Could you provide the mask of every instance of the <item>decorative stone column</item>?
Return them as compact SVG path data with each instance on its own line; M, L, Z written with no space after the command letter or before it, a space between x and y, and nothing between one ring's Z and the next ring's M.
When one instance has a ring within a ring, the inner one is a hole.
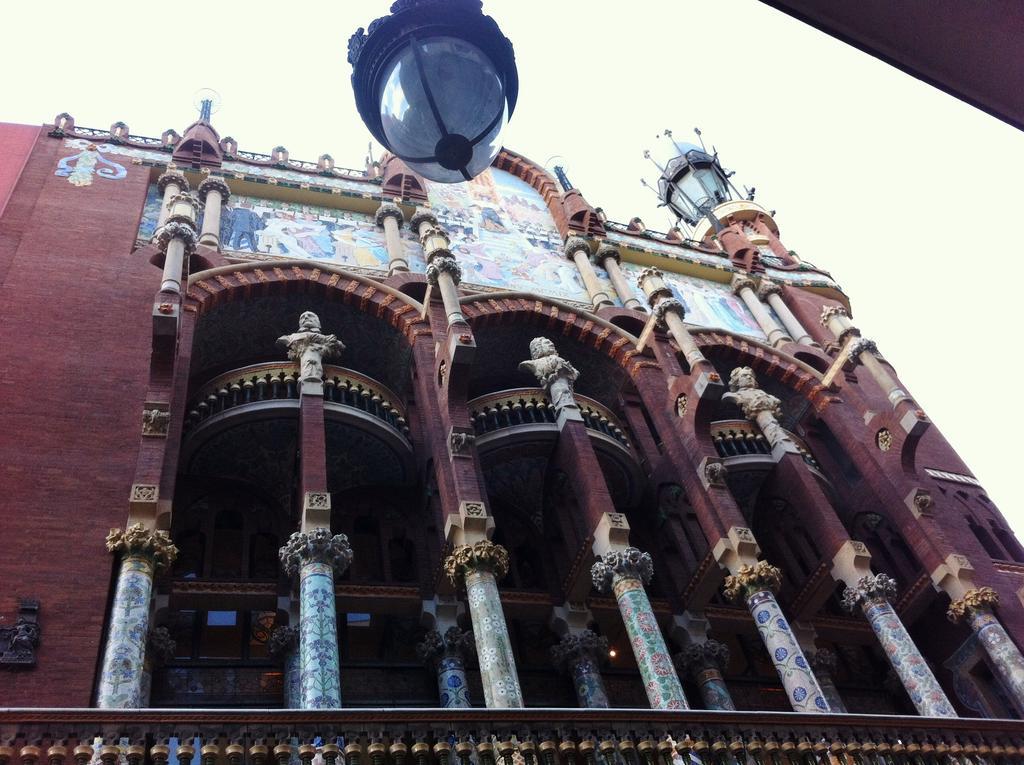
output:
M742 564L736 574L728 576L725 582L724 593L729 600L745 602L748 607L772 661L775 666L792 708L798 712L831 712L830 707L782 611L775 598L775 593L781 585L781 571L763 560L754 565Z
M951 621L958 622L965 619L988 655L1005 688L1012 697L1019 711L1024 712L1024 656L993 612L999 601L997 592L988 586L967 591L962 597L952 602L947 613Z
M441 227L435 215L426 209L420 207L411 219L409 225L419 238L427 265L426 274L428 283L439 290L446 313L449 325L456 323L467 323L460 307L457 288L461 280L462 272L449 247L450 239Z
M576 236L571 236L565 241L564 253L568 259L572 260L576 265L591 301L592 305L595 310L601 307L614 305L612 301L600 283L590 260L590 245L584 238Z
M691 368L709 364L684 325L685 309L680 301L675 298L663 278L663 272L653 267L647 267L638 275L637 284L647 296L649 305L660 326L666 327L679 346Z
M594 256L594 262L605 269L618 296L624 307L629 309L642 310L642 304L636 297L620 267L621 257L617 248L608 243L601 243Z
M551 655L554 663L567 671L572 679L580 708L608 708L610 704L599 668L608 655L608 641L606 637L599 636L589 629L585 629L563 635L560 642L551 648Z
M847 709L835 683L834 676L837 665L837 656L829 649L816 649L810 657L810 664L820 687L833 713L847 713Z
M306 311L299 317L299 328L297 332L280 337L276 344L287 349L289 359L299 363L300 391L302 395L322 395L323 385L323 359L337 356L345 349L344 344L333 334L323 334L319 317L311 311Z
M653 565L650 555L634 547L628 547L620 551L608 552L592 566L591 573L594 586L601 593L613 592L619 608L652 709L689 709L688 704L648 598L643 586L653 577Z
M782 297L782 286L776 282L762 276L757 292L757 297L768 304L779 318L788 333L798 344L816 347L820 347L818 343L808 334L801 323L789 308Z
M436 630L428 631L423 642L417 644L417 656L436 672L439 695L440 706L444 708L467 708L472 706L468 693L468 686L465 667L465 659L473 650L473 633L463 631L453 625L442 635Z
M196 234L196 220L200 207L198 202L189 194L177 194L172 197L167 205L169 214L165 223L156 230L155 237L158 246L164 255L163 273L160 291L181 295L181 283L186 256L193 253L198 242Z
M97 698L97 706L101 708L136 708L140 706L153 581L156 570L172 565L178 552L166 532L146 529L141 523L136 523L123 530L112 528L105 541L108 552L122 555L113 602Z
M332 535L327 528L315 528L308 532L294 532L279 552L282 567L288 576L293 577L298 573L300 589L300 622L299 626L301 705L304 709L337 708L341 707L337 624L334 582L334 576L342 574L352 561L352 552L345 534Z
M152 678L154 670L173 657L176 649L176 642L171 637L168 628L160 626L151 628L147 636L146 651L143 668L140 696L140 706L147 708L151 705Z
M691 677L698 686L705 709L735 711L736 709L722 674L729 661L730 653L726 645L718 641L709 639L701 643L692 644L675 656L676 665L685 673Z
M860 607L880 643L884 653L899 677L911 700L921 716L938 717L957 717L955 711L891 605L889 600L896 595L896 582L885 574L862 576L855 586L847 586L843 596L843 606L852 612Z
M181 172L169 169L160 175L157 180L157 186L162 198L157 220L157 228L161 227L167 220L170 213L170 201L173 197L183 193L187 193L190 189L189 182Z
M444 563L445 572L453 583L464 581L466 590L486 704L487 708L520 708L524 706L511 645L496 582L508 572L508 553L503 547L486 540L457 546Z
M281 663L283 671L284 699L286 708L293 709L302 708L301 679L301 661L299 645L299 629L294 626L280 626L273 630L268 641L268 652L272 658Z
M408 261L405 256L404 250L400 235L400 228L404 221L404 215L400 207L395 203L384 201L376 212L375 222L384 229L386 247L389 259L388 267L389 275L399 271L406 272L410 271Z
M231 192L225 181L218 177L210 176L201 182L197 190L200 202L205 205L202 228L199 239L200 244L216 248L220 248L220 230L222 206L227 203Z
M731 286L734 293L741 298L752 314L767 338L768 343L776 347L786 343L790 343L794 341L771 315L761 301L756 292L758 288L754 280L746 273L737 273L732 277Z
M553 342L545 337L536 337L530 343L531 359L519 363L519 369L534 375L539 383L547 392L552 405L555 409L559 426L567 419L582 420L573 392L573 385L580 373L567 361L559 356Z

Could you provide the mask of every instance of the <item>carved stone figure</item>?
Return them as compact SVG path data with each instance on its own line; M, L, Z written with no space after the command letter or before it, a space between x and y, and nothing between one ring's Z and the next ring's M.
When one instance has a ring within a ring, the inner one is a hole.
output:
M333 334L326 335L321 332L321 324L317 315L309 310L300 315L298 332L280 337L276 343L287 349L289 359L300 363L300 376L303 381L320 381L323 377L323 359L337 357L346 346Z
M773 447L780 443L791 441L788 435L778 422L778 418L782 413L779 399L757 388L756 377L750 367L738 367L730 374L730 391L722 396L722 400L734 402L741 410L748 420L756 423L769 443Z
M533 374L540 385L547 389L551 401L557 412L567 407L577 408L573 392L573 385L580 373L567 361L559 356L552 341L544 337L537 337L530 342L531 360L520 362L519 369Z

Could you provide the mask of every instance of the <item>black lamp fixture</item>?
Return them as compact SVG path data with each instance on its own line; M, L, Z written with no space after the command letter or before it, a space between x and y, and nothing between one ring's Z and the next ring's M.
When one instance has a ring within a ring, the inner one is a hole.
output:
M518 78L512 45L491 17L483 15L481 0L396 0L391 7L391 15L374 20L365 32L360 27L349 41L348 62L353 65L352 82L358 112L375 139L427 179L444 183L468 181L485 170L501 148L500 135L514 109L518 90Z

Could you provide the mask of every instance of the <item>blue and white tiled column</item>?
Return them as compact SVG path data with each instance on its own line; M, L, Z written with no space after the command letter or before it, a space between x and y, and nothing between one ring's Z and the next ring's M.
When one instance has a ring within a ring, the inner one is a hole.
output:
M608 639L597 635L588 628L577 632L564 634L559 643L551 648L552 659L557 666L564 667L572 678L580 708L608 708L610 704L600 671L601 662L608 656Z
M345 534L332 535L327 528L315 528L308 532L294 532L279 554L282 565L287 575L299 577L300 619L299 627L301 708L306 709L340 708L341 704L337 624L335 598L334 575L343 573L351 562L352 552Z
M146 529L140 522L124 530L112 529L108 535L106 545L109 552L122 555L112 607L96 705L101 708L137 708L142 704L145 658L154 575L157 570L173 563L178 552L166 532Z
M436 672L440 706L444 708L467 708L472 706L469 698L465 666L465 658L474 648L472 633L465 632L453 625L443 635L435 629L428 632L423 642L417 645L417 656Z
M593 585L601 592L613 591L616 599L652 709L688 709L689 706L643 585L653 576L653 565L649 554L631 546L623 550L606 553L591 569Z
M1024 656L993 612L999 601L997 593L989 586L970 590L961 598L952 603L948 612L949 618L954 622L965 619L988 655L998 676L1020 712L1024 713Z
M775 593L781 584L781 571L765 561L760 561L754 565L741 565L736 575L727 576L724 591L730 600L746 602L768 652L775 666L792 708L798 712L831 712L830 707L775 597Z
M698 686L705 709L714 710L735 711L736 708L724 680L722 673L729 660L729 648L721 642L709 639L702 643L691 644L683 651L676 655L675 659L680 668L689 675Z
M490 708L522 708L524 704L508 632L496 582L508 571L508 554L504 547L485 540L471 544L459 545L445 561L445 571L454 584L462 580L465 584L486 706Z
M292 709L301 708L301 665L299 645L299 629L293 626L281 626L274 629L271 634L268 643L268 653L282 665L285 707Z
M890 603L890 599L896 595L896 582L885 574L862 576L855 586L847 586L843 596L843 604L850 611L860 608L869 622L886 656L920 715L931 717L957 717L954 709Z

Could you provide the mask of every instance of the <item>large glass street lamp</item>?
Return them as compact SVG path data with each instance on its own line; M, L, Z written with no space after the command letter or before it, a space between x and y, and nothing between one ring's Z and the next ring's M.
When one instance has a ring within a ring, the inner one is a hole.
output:
M353 65L352 82L359 114L375 139L425 177L437 182L452 183L471 179L486 169L501 148L500 135L513 110L517 99L518 80L512 45L492 18L483 15L481 0L397 0L391 7L391 15L374 20L365 33L361 27L349 40L348 62Z

